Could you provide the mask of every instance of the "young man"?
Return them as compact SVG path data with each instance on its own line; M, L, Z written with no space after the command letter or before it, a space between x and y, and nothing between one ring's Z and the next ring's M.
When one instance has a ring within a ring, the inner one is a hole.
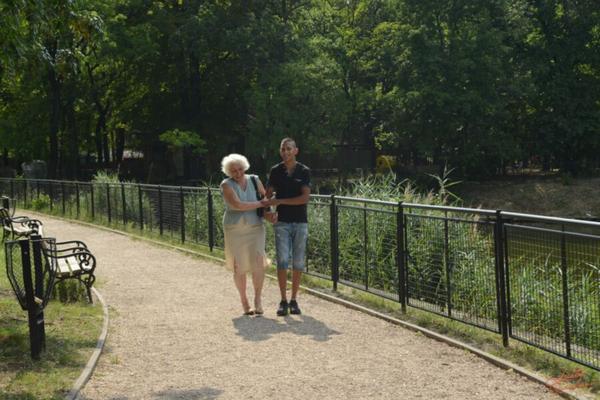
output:
M275 196L270 203L277 206L277 221L274 226L275 234L278 282L281 294L281 301L276 315L283 316L289 314L302 314L296 299L302 273L305 269L305 255L308 232L307 209L310 193L310 169L296 160L298 149L294 140L290 138L284 138L280 145L280 154L282 162L271 168L267 185L267 198L271 198L273 192ZM291 266L292 272L292 287L290 303L287 300L287 271Z

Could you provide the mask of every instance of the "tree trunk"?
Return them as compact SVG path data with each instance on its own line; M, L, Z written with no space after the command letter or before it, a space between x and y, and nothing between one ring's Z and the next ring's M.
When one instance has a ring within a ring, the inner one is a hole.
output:
M120 164L123 158L124 149L125 143L125 130L122 128L117 128L116 131L115 155L115 162L119 164Z
M66 110L66 130L70 133L69 138L69 143L67 144L68 154L66 158L66 164L68 167L66 173L69 178L77 178L77 173L79 170L79 140L74 107L74 98L70 98L68 103L68 107Z
M101 133L102 146L103 156L103 166L107 167L110 161L109 135L105 128Z
M58 165L59 155L58 136L59 136L61 113L61 88L59 80L53 68L49 66L48 71L49 94L50 106L49 142L48 175L51 178L56 177Z

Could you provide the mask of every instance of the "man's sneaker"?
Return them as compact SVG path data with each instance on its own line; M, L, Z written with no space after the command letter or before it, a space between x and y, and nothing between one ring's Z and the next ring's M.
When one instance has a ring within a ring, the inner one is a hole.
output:
M301 311L296 300L291 300L289 304L290 312L292 314L296 315L300 315L301 313Z
M280 316L284 316L288 315L288 302L284 300L282 300L279 304L278 310L277 311L277 315Z

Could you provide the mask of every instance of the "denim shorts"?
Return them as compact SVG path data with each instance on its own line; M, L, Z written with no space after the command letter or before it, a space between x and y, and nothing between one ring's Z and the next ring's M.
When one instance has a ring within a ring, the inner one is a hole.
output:
M308 235L308 223L303 223L278 222L274 224L277 264L277 269L288 269L291 261L291 265L294 270L303 271L305 270L306 247Z

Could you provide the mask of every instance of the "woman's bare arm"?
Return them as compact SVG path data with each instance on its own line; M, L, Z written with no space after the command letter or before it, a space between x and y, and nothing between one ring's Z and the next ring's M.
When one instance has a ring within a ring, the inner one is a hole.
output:
M222 183L221 187L225 201L231 208L239 211L243 211L252 210L263 206L260 201L246 202L241 201L237 195L231 187L227 183Z

